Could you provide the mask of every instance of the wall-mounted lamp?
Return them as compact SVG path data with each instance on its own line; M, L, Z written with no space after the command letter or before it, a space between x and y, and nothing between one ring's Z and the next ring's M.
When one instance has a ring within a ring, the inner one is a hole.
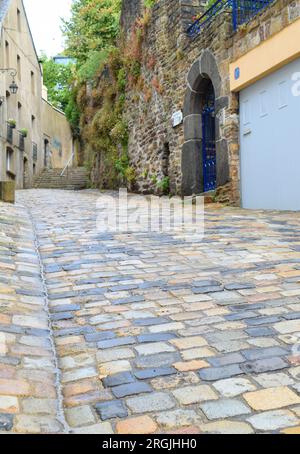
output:
M2 73L2 74L6 72L12 77L12 82L9 86L9 87L11 94L17 94L19 88L15 81L15 78L17 74L17 70L13 68L0 68L0 73Z

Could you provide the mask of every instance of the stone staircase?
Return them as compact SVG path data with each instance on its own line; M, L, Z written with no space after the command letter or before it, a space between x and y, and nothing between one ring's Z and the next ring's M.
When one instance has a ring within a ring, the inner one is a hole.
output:
M77 168L72 168L68 169L62 177L61 175L64 169L45 169L40 175L36 177L34 184L34 188L60 189L67 190L79 190L87 188L88 184L88 173L85 167L79 167Z

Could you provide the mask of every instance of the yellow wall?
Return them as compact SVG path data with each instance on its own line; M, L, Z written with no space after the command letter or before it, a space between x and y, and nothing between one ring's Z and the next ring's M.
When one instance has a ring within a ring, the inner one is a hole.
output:
M23 188L23 160L27 158L27 179L28 185L33 185L33 168L37 174L42 168L42 159L39 153L37 161L33 162L32 151L32 144L36 142L38 150L42 148L41 127L41 98L42 80L41 69L39 64L21 0L12 0L7 14L2 24L0 48L0 68L13 68L21 70L16 77L16 82L19 87L17 95L9 94L9 86L12 80L10 76L6 73L0 76L0 95L4 97L4 101L0 109L1 152L0 167L0 176L2 180L7 179L6 168L6 149L8 145L6 141L7 120L11 118L17 122L16 128L13 133L13 144L9 146L13 151L13 171L15 175L17 188ZM19 150L19 130L24 128L28 130L28 135L25 141L25 151ZM20 18L18 24L18 9L20 13Z
M51 153L50 160L50 164L52 168L62 168L67 164L71 157L73 152L73 143L70 125L69 124L63 112L62 112L57 109L53 108L49 102L43 99L42 106L42 129L45 139L49 140Z
M47 91L43 87L42 73L34 45L22 0L11 0L7 13L0 25L1 36L0 41L0 68L14 68L18 70L16 81L19 88L18 93L14 95L9 93L9 86L12 80L8 73L0 74L0 96L4 98L0 109L0 181L5 181L15 177L17 188L32 187L34 183L34 177L43 171L45 164L45 137L49 142L53 152L46 166L64 168L72 155L73 145L71 129L64 114L51 106L43 97L47 99ZM7 139L7 119L12 119L16 121L16 127L13 132L13 144L8 144ZM20 129L27 129L28 135L25 140L25 151L21 150L19 146L19 133ZM12 172L7 172L7 148L12 156L10 168ZM33 143L37 145L37 160L33 160ZM59 151L60 147L62 151L61 157Z
M230 89L237 92L261 78L281 67L300 56L300 18L272 37L234 62L230 64ZM238 67L240 71L240 77L235 81L235 71Z

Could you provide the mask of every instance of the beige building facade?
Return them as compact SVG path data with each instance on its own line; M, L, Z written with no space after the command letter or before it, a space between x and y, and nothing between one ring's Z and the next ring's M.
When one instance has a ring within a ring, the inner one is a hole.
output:
M0 50L0 68L5 70L0 76L0 176L0 181L15 180L17 189L33 187L35 177L41 173L45 167L64 168L68 163L72 163L72 154L74 150L71 128L64 114L53 107L47 100L47 91L43 85L42 69L36 51L22 0L0 0L0 25L1 29ZM10 88L13 78L18 87L17 93L13 94ZM12 71L7 71L8 68L16 71L16 76L12 78Z

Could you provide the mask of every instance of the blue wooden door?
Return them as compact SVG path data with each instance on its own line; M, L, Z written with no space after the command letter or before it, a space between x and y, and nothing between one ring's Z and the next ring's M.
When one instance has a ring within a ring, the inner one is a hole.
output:
M216 150L215 127L215 110L213 106L205 107L202 113L202 124L203 140L202 144L203 158L203 170L204 192L213 191L216 187Z

